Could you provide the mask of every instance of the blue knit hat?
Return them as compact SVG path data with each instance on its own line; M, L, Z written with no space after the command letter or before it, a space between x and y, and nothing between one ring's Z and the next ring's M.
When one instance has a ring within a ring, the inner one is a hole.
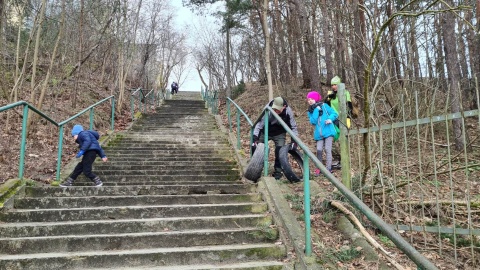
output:
M83 132L83 127L80 125L75 125L72 130L71 135L72 133L72 136L78 135L82 130Z

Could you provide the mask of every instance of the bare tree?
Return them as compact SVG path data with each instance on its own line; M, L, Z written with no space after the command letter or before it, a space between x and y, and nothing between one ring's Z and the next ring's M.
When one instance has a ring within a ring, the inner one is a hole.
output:
M457 40L454 32L455 16L452 12L445 12L441 14L442 35L444 42L444 50L447 69L450 98L450 107L452 113L461 111L461 92L459 78L461 78L461 71L457 51ZM463 133L464 131L462 127L462 119L454 119L452 120L454 135L455 146L458 151L463 149L465 143ZM447 9L454 5L452 1L446 0L445 3L448 4L444 7Z

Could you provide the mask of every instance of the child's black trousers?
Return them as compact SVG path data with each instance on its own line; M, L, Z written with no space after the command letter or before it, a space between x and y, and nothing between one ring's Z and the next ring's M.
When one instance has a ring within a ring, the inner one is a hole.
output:
M93 181L94 178L97 177L92 171L92 165L96 158L97 154L98 153L94 150L89 150L84 153L84 154L81 162L77 164L74 170L71 174L70 177L75 180L83 171L83 174L91 180Z

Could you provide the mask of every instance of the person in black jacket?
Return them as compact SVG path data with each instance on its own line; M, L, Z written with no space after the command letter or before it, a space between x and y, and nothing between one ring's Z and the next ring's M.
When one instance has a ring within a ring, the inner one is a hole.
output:
M282 168L278 156L280 148L285 145L286 137L286 131L283 127L273 115L270 115L268 122L268 139L274 141L275 145L275 155L274 172L272 176L277 180L281 178L283 174ZM297 137L298 135L297 126L292 109L288 105L287 101L281 97L276 97L265 106L270 106L281 118L293 132ZM264 118L262 118L255 126L253 133L253 139L255 147L259 142L264 144L264 126L265 128ZM292 148L296 148L296 143L292 140Z
M92 165L96 158L97 154L101 157L103 162L107 162L107 157L104 151L98 142L99 136L98 132L91 130L84 131L82 125L75 125L72 130L72 135L76 143L79 144L80 149L75 158L79 158L83 156L81 162L77 164L75 168L68 178L64 183L60 184L61 187L67 187L72 186L77 177L82 173L92 181L93 181L95 186L102 186L103 184L99 177L92 172Z
M175 81L171 84L171 94L173 95L178 93L179 86L178 85Z

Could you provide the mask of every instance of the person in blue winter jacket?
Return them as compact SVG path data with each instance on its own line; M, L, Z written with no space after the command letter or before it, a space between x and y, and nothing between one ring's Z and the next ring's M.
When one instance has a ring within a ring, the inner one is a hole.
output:
M72 186L77 177L82 173L92 181L93 181L95 186L102 186L103 184L99 177L92 172L92 165L95 160L97 155L101 157L103 162L107 162L107 157L104 151L100 145L98 141L99 137L100 137L98 132L93 130L83 130L83 127L80 125L75 125L73 128L71 133L76 143L79 144L79 151L76 155L76 159L82 157L82 161L78 163L73 171L68 178L64 183L60 184L61 187L67 187Z
M336 132L333 122L339 117L335 110L325 103L321 102L321 96L317 91L312 91L307 94L307 101L309 105L308 114L309 120L312 125L314 125L314 139L316 142L317 157L323 164L323 150L325 150L326 158L326 167L331 173L332 163L332 146ZM316 176L320 175L320 170L317 168L314 173Z

